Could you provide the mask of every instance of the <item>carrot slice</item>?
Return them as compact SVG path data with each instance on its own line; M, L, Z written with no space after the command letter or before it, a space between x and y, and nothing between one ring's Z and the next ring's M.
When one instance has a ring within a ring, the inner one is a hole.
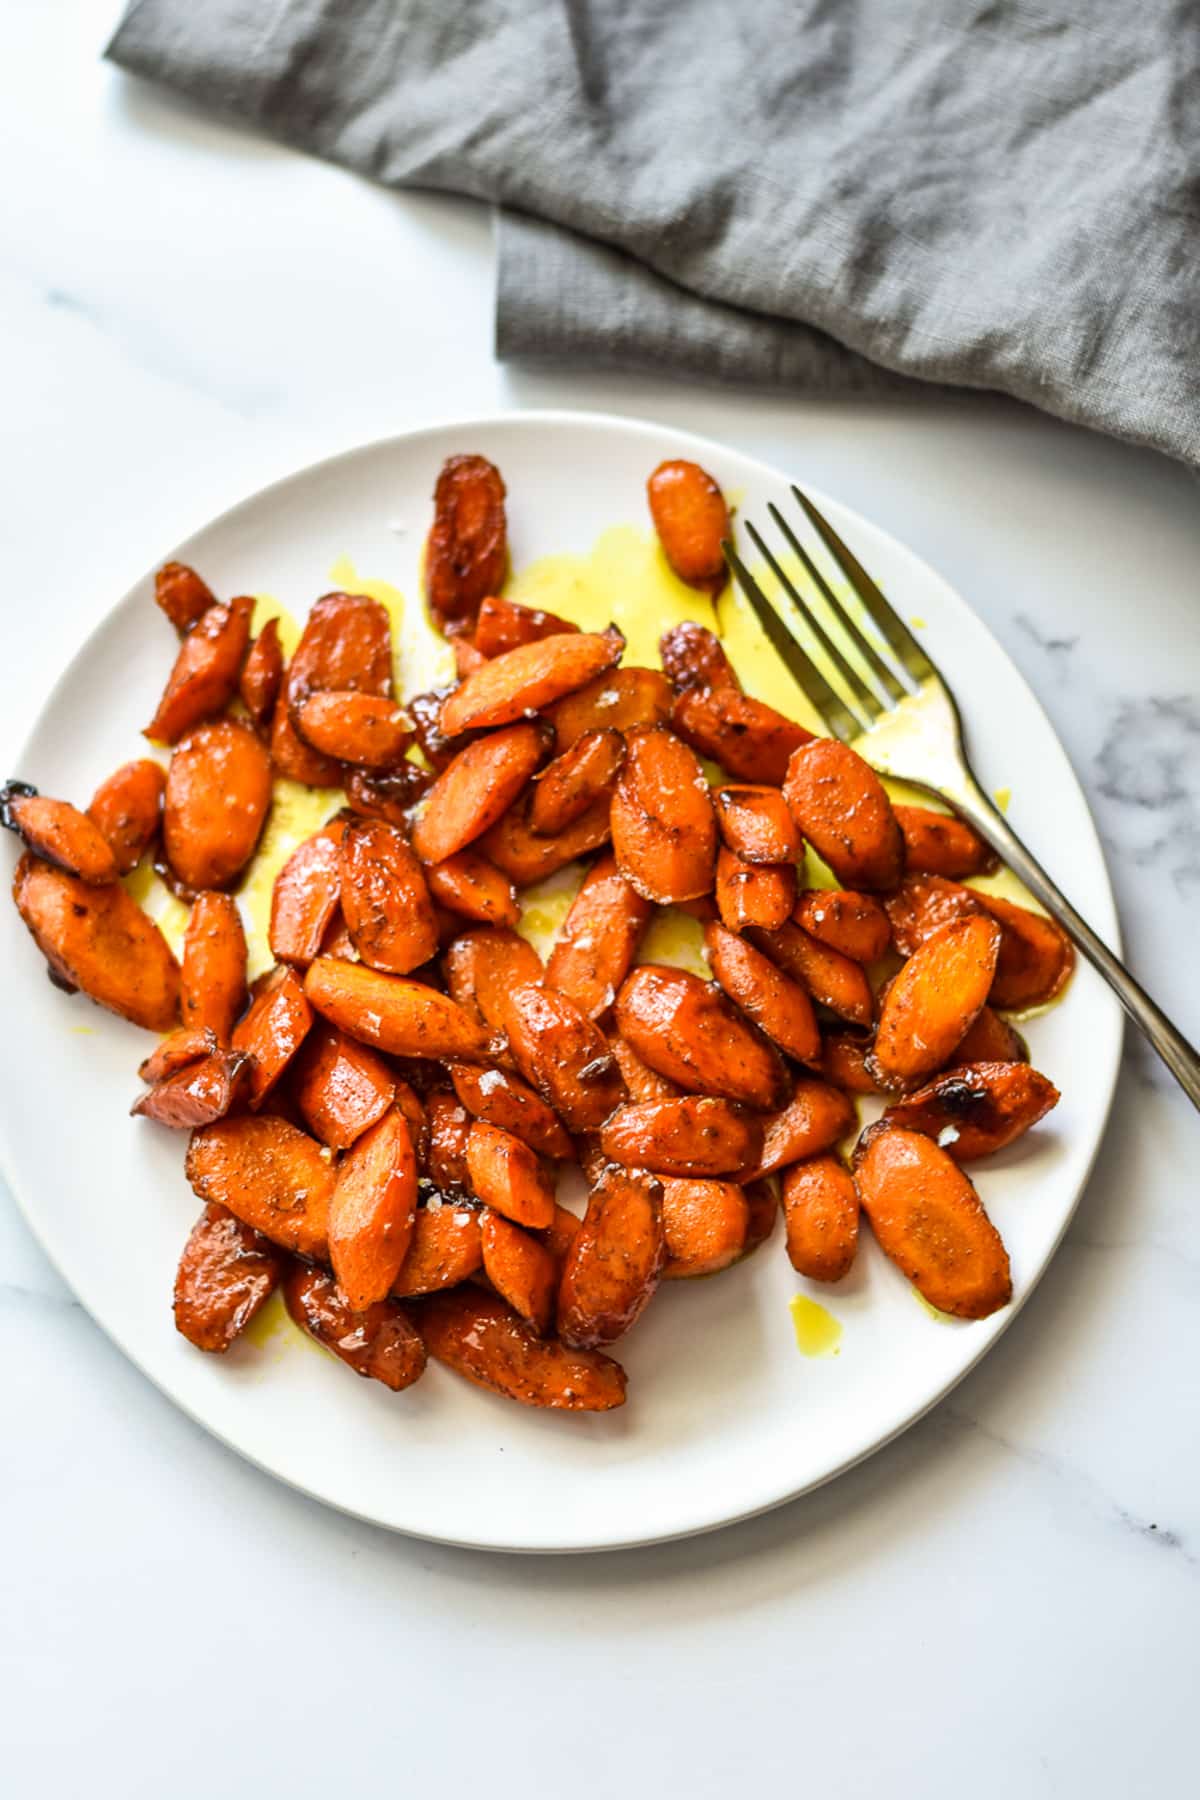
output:
M385 698L391 695L392 655L390 623L385 607L370 598L337 592L323 596L312 607L283 682L273 716L270 749L277 773L311 786L337 787L340 779L339 763L307 746L296 731L291 716L315 690L356 691Z
M717 1273L737 1260L744 1250L750 1213L742 1188L728 1181L676 1178L663 1181L662 1218L667 1257L662 1273L664 1280L696 1278Z
M504 1027L519 1070L572 1131L596 1130L623 1097L623 1084L603 1035L582 1010L565 995L539 986L522 986L507 994L503 1002Z
M568 996L593 1019L610 1008L634 958L654 908L619 871L613 857L605 856L594 865L569 909L547 963L545 983Z
M1009 1261L1004 1246L969 1179L930 1137L881 1122L863 1135L855 1154L855 1183L879 1245L931 1305L943 1312L967 1319L982 1319L1010 1302L1012 1291Z
M720 989L681 969L645 963L634 970L621 987L616 1006L617 1028L643 1062L686 1089L739 1100L752 1107L769 1108L780 1105L789 1088L789 1077L777 1049L737 1011Z
M205 891L197 896L191 910L182 948L182 1014L185 1025L211 1028L220 1043L227 1043L246 1000L247 947L242 920L235 901L228 895Z
M788 1255L794 1269L810 1279L831 1283L842 1279L851 1269L857 1249L860 1205L853 1178L838 1157L824 1153L795 1164L784 1171L782 1189Z
M253 1110L257 1110L297 1053L313 1022L312 1010L296 973L290 967L276 967L257 987L251 1006L232 1032L232 1049L247 1052L253 1060L248 1099Z
M958 883L933 875L908 875L883 901L891 925L894 945L902 956L911 956L931 933L947 922L959 918L982 915L985 911L983 895Z
M13 880L13 897L22 918L46 960L57 985L86 993L96 1003L140 1026L161 1034L176 1025L179 1008L179 968L158 927L142 911L120 883L95 888L25 852L18 863Z
M659 651L664 671L677 689L723 689L736 693L741 692L741 684L720 641L709 628L688 619L668 629L659 639Z
M906 870L916 873L931 873L955 879L989 872L996 867L998 859L983 839L962 819L918 806L898 804L893 808L904 838Z
M500 1069L484 1069L468 1064L450 1064L450 1073L458 1099L474 1117L498 1127L527 1144L537 1153L559 1160L569 1160L573 1153L571 1140L554 1113L527 1084L515 1075Z
M142 734L154 742L174 744L201 721L222 710L235 695L241 666L247 650L253 599L242 596L227 604L212 605L184 638L154 716Z
M155 577L155 602L181 635L190 631L216 602L214 595L194 569L187 565L170 561L158 570Z
M692 587L714 596L720 593L728 579L722 544L732 534L729 510L718 484L703 468L691 461L680 459L662 462L647 480L647 494L654 525L668 563L679 578Z
M479 1211L457 1204L445 1204L437 1207L427 1206L418 1211L408 1252L392 1291L400 1297L433 1293L466 1280L483 1266Z
M321 1142L336 1150L348 1149L387 1112L395 1097L396 1083L390 1069L379 1056L320 1019L308 1033L297 1058L291 1093L308 1127Z
M835 1086L854 1094L869 1095L879 1092L878 1085L870 1071L868 1061L874 1038L848 1032L830 1032L825 1035L818 1068L823 1077Z
M169 865L181 882L193 891L224 888L236 878L254 854L269 808L272 790L270 762L261 741L246 724L224 718L195 728L178 744L172 756L166 782L163 822L163 845Z
M604 795L565 830L554 837L538 836L529 826L527 815L521 806L511 808L482 838L480 848L519 889L537 884L578 858L600 847L610 836L610 800Z
M540 1234L540 1238L555 1260L556 1268L560 1270L582 1225L581 1219L556 1203L554 1219L551 1225Z
M400 763L414 737L412 721L392 699L351 690L323 690L309 694L295 709L292 722L300 737L313 749L330 758L372 770L387 771Z
M485 923L514 927L519 922L520 910L513 885L497 867L472 849L463 849L440 863L426 866L425 877L429 890L435 901L462 917Z
M545 714L554 729L556 751L561 753L572 747L585 732L606 728L625 731L638 727L667 723L670 717L673 697L670 683L660 671L637 667L619 667L602 674L548 708Z
M771 1237L778 1221L780 1206L774 1183L766 1179L756 1179L745 1184L743 1188L747 1204L748 1220L743 1256L749 1256Z
M484 657L493 658L521 645L549 636L577 631L579 627L552 613L491 594L482 599L476 618L473 637L474 645Z
M480 1227L484 1271L500 1295L530 1326L539 1337L547 1336L553 1323L558 1283L558 1265L552 1252L542 1243L498 1212L487 1209L483 1214Z
M580 1411L607 1411L624 1403L626 1379L622 1366L600 1352L577 1349L539 1339L530 1327L497 1296L469 1290L438 1295L422 1304L420 1322L430 1355L470 1381L527 1406Z
M138 1099L130 1109L132 1115L146 1117L171 1128L190 1129L213 1122L227 1115L248 1087L251 1074L250 1058L243 1052L218 1050L199 1060L191 1063L166 1076Z
M806 890L799 895L793 914L794 921L813 937L854 961L864 964L872 963L885 955L891 940L891 930L886 911L871 895L836 889Z
M906 1082L939 1068L947 1061L986 1001L995 971L1001 935L994 921L986 918L967 918L952 922L930 937L900 971L889 987L882 1004L873 1055L875 1064L886 1077Z
M251 645L241 669L238 687L239 697L260 733L267 728L277 700L284 673L284 659L277 617L271 617L264 624Z
M361 1135L341 1159L330 1204L328 1230L330 1259L339 1287L351 1307L358 1313L384 1299L389 1293L406 1258L415 1223L417 1200L417 1165L413 1146L404 1114L394 1105Z
M519 987L541 983L544 973L542 962L532 945L507 928L479 928L461 933L447 948L442 961L451 998L480 1023L496 1031L503 1031L507 994Z
M874 1016L874 997L861 965L810 935L791 921L771 930L752 929L749 933L752 942L797 981L806 986L813 999L852 1024L870 1025Z
M407 1312L395 1300L384 1299L363 1310L354 1310L339 1292L336 1282L322 1270L296 1265L284 1275L283 1292L288 1312L297 1325L362 1377L376 1379L393 1391L402 1391L419 1379L426 1366L425 1344Z
M306 967L321 951L325 935L339 905L342 879L341 842L345 828L340 820L333 826L317 833L296 847L277 876L273 887L269 931L270 949L276 960Z
M103 886L116 881L121 870L110 844L92 819L69 803L41 795L26 783L10 782L0 789L0 824L17 833L31 852L91 886Z
M369 967L400 976L428 961L438 949L437 923L432 902L418 858L397 828L377 819L355 819L347 826L341 845L341 906L346 925L358 954Z
M1001 928L1001 942L990 1000L994 1006L1017 1010L1047 1004L1063 991L1075 967L1075 949L1064 931L1053 920L995 895L979 894L985 910Z
M151 846L160 828L166 773L159 764L148 759L139 759L122 765L98 787L87 809L88 816L101 832L113 853L119 873L128 873Z
M554 1197L553 1185L534 1152L527 1143L482 1119L475 1119L470 1128L467 1144L467 1166L473 1192L487 1205L519 1224L544 1229L553 1221Z
M141 1080L152 1085L210 1055L220 1047L216 1033L207 1027L181 1026L164 1037L151 1054L139 1065L138 1074Z
M953 1059L955 1065L1003 1062L1029 1062L1028 1047L1013 1027L989 1006L985 1005L955 1050Z
M678 693L672 708L671 723L676 733L697 752L718 762L731 775L741 781L772 786L784 783L790 757L798 748L812 741L812 734L771 707L730 687L695 688Z
M782 926L790 917L796 901L796 868L786 865L771 866L744 861L724 845L719 848L716 865L715 894L720 917L727 930L739 932L753 926L770 930Z
M536 770L543 756L544 738L539 725L525 721L473 741L461 750L441 773L427 795L413 835L413 848L424 863L440 863L483 835L506 812Z
M785 1106L765 1120L762 1157L757 1166L746 1179L753 1179L770 1174L787 1165L828 1149L852 1129L856 1118L854 1105L845 1094L818 1079L802 1076L797 1079L791 1098Z
M718 832L709 788L695 755L671 731L658 725L628 733L628 753L612 799L611 825L615 858L620 871L647 900L667 904L706 895L713 886Z
M174 1317L177 1330L199 1349L219 1354L228 1349L274 1291L282 1270L282 1257L266 1238L242 1222L220 1204L208 1203L190 1233L179 1263L174 1290Z
M321 957L312 962L305 978L304 991L313 1008L351 1036L393 1055L421 1058L469 1060L485 1057L491 1048L488 1034L454 1001L423 982L398 977L340 959Z
M599 1138L605 1156L612 1162L668 1176L716 1177L754 1167L760 1159L763 1141L762 1121L737 1103L711 1096L687 1095L679 1098L648 1101L618 1107L602 1125Z
M667 1254L661 1215L661 1186L651 1179L613 1168L592 1188L583 1222L565 1261L558 1295L557 1328L563 1343L578 1348L591 1348L612 1342L633 1326L656 1290Z
M539 835L554 836L564 830L601 798L611 794L625 757L625 743L622 734L611 728L585 732L538 776L531 791L528 817L530 828Z
M439 1091L429 1094L427 1104L428 1140L423 1161L428 1177L443 1196L464 1196L470 1193L470 1180L467 1162L467 1147L472 1120L466 1106L446 1091Z
M612 1054L632 1099L636 1101L646 1101L680 1096L681 1087L644 1063L628 1041L615 1032L609 1039Z
M438 623L472 617L486 596L496 593L504 582L508 561L505 485L498 469L482 455L467 454L448 457L439 474L434 494L435 517L425 545L424 581L427 599Z
M780 788L746 784L728 784L714 789L713 797L721 833L729 850L742 861L758 864L794 863L802 853L803 845Z
M784 787L785 798L797 826L846 888L875 890L894 887L904 872L904 838L879 775L853 750L833 738L818 738L800 748L790 757Z
M612 629L604 633L567 632L524 644L485 663L451 692L442 707L438 725L449 738L465 730L502 726L538 711L576 690L619 661L625 645L621 634Z
M780 971L767 957L721 925L713 922L705 928L705 949L715 977L730 999L777 1045L800 1062L813 1062L819 1057L822 1042L808 991Z
M883 1117L890 1122L931 1136L958 1163L993 1153L1008 1145L1037 1123L1056 1105L1060 1096L1054 1084L1023 1061L961 1064L888 1108Z
M245 1223L284 1248L317 1261L326 1261L329 1204L334 1187L334 1173L326 1150L288 1121L272 1115L242 1115L202 1127L193 1134L184 1166L189 1181L200 1200L221 1204Z

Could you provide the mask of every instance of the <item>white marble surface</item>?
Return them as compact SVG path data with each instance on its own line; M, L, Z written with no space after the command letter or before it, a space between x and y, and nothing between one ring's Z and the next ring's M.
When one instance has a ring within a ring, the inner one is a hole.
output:
M1195 1641L1200 1615L1200 1257L1195 1219L1198 1120L1133 1044L1095 1176L1060 1255L1011 1334L927 1422L837 1484L762 1520L674 1547L597 1559L508 1560L397 1540L298 1498L209 1440L142 1379L82 1313L0 1193L0 1380L4 1769L13 1794L196 1797L213 1792L319 1794L364 1777L427 1793L453 1792L473 1776L495 1800L559 1786L574 1796L745 1791L942 1796L1183 1794L1194 1782ZM969 595L1045 701L1074 759L1108 846L1130 957L1188 1030L1200 1033L1194 936L1200 909L1200 493L1188 472L986 399L835 407L644 380L522 374L496 366L489 351L490 229L477 208L436 197L398 197L200 118L100 66L97 54L117 6L9 5L0 86L0 360L4 382L0 762L11 762L48 683L79 637L152 558L240 493L310 458L428 417L551 403L671 419L797 468L904 537Z

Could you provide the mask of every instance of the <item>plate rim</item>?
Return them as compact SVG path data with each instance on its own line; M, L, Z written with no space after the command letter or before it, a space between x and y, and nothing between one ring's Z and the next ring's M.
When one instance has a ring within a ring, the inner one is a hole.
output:
M892 1429L816 1477L737 1512L648 1536L614 1537L590 1544L551 1544L464 1538L397 1523L334 1497L277 1468L225 1432L151 1370L126 1341L121 1328L75 1284L43 1230L36 1205L18 1178L4 1122L0 1115L0 1173L27 1228L56 1273L88 1315L135 1368L180 1412L230 1451L299 1494L373 1527L421 1541L490 1554L563 1556L625 1551L688 1539L748 1521L819 1490L896 1440L947 1398L1010 1329L1056 1257L1081 1202L1109 1125L1122 1056L1126 1021L1114 994L1105 995L1114 1026L1093 1143L1061 1224L1038 1269L1001 1316L997 1326L927 1400L898 1420ZM328 455L296 464L207 518L146 567L114 602L105 608L51 683L14 757L17 767L24 762L45 716L116 612L130 601L164 561L182 557L196 538L228 524L288 486L358 459L381 455L426 436L517 427L537 429L558 426L670 439L684 451L733 455L774 483L794 479L773 463L721 440L668 423L598 410L563 408L519 408L474 415L425 418L407 428L344 446ZM1102 882L1103 918L1089 921L1118 957L1122 952L1122 935L1109 867L1088 798L1054 722L1016 663L963 593L905 541L826 489L804 482L819 505L831 507L884 538L969 613L1045 723L1059 748L1080 804L1080 823L1090 836Z

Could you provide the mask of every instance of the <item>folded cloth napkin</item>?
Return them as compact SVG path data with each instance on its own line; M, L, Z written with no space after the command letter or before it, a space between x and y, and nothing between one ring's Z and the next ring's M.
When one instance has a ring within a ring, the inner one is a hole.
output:
M828 392L903 387L912 379L1002 390L1060 415L1200 464L1200 29L1200 0L843 0L207 0L134 0L107 51L115 61L277 137L397 186L456 190L502 206L496 342L502 355L663 369Z

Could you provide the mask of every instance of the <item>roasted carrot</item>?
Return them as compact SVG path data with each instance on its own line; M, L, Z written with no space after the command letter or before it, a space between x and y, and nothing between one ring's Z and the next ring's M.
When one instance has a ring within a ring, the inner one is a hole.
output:
M676 1097L684 1091L679 1085L645 1064L626 1040L617 1033L613 1033L609 1038L610 1049L631 1097L635 1102Z
M1001 928L1001 942L990 999L995 1007L1018 1010L1046 1004L1060 994L1074 972L1075 950L1066 934L1053 920L995 895L979 895L988 914Z
M69 803L41 795L27 783L9 782L0 789L0 823L20 836L27 848L39 857L94 887L114 883L121 871L110 844L92 819Z
M532 945L507 928L478 928L463 932L448 946L443 959L447 985L454 1000L480 1023L496 1031L503 1031L506 995L518 987L542 982L544 974L542 962Z
M954 879L985 873L995 868L998 859L982 838L962 819L919 806L898 804L893 808L904 838L906 870L911 873L931 873Z
M808 991L781 971L769 958L720 924L712 923L705 928L705 948L714 976L727 995L778 1046L799 1061L809 1063L819 1058L821 1047L820 1034Z
M439 724L442 707L446 699L453 690L453 683L410 696L406 702L406 709L412 719L419 749L433 771L440 773L472 738L470 732L450 739L441 730Z
M497 468L482 456L473 454L448 457L439 474L434 495L435 517L425 545L424 589L432 612L439 623L473 617L485 597L497 593L505 579L508 561L505 485Z
M120 883L95 888L25 852L18 863L13 880L13 900L59 986L83 992L96 1003L149 1030L162 1034L177 1023L179 1008L179 968L159 929L142 911Z
M329 1205L335 1180L328 1154L316 1141L284 1119L270 1115L240 1115L200 1128L192 1136L185 1163L187 1177L199 1199L224 1205L241 1220L284 1248L319 1262L326 1260Z
M715 480L695 462L679 459L661 463L647 480L647 495L655 528L669 565L683 582L715 597L728 581L722 545L731 533L730 511Z
M218 1034L206 1027L180 1026L163 1038L152 1053L138 1067L139 1078L148 1084L153 1085L184 1068L206 1058L219 1048Z
M544 751L544 737L537 723L522 722L475 740L461 750L438 777L425 799L413 836L413 848L424 863L441 863L483 835L508 809L538 767Z
M155 577L155 602L181 635L190 631L216 602L214 595L194 569L187 565L170 561L158 570Z
M802 851L803 845L780 789L775 787L740 784L728 784L714 789L713 797L721 834L728 849L742 861L757 864L795 863Z
M752 942L796 981L804 985L816 1002L852 1024L869 1026L874 1018L874 998L862 966L809 934L793 922L789 921L770 931L753 928L748 933Z
M665 1176L714 1177L751 1168L760 1160L763 1140L762 1120L737 1103L710 1095L694 1095L621 1105L606 1120L600 1130L600 1147L611 1162Z
M427 1097L426 1112L429 1130L424 1162L426 1174L443 1197L467 1196L470 1190L467 1150L472 1118L465 1105L448 1092L436 1090Z
M212 1353L224 1353L260 1309L277 1286L283 1261L273 1244L219 1204L207 1204L190 1233L179 1263L174 1290L174 1317L177 1330L199 1349Z
M547 1227L553 1220L554 1186L535 1153L526 1142L478 1117L471 1125L467 1143L467 1166L472 1189L480 1200L516 1223L537 1229Z
M889 798L877 774L854 750L832 738L816 738L792 754L783 786L786 801L798 828L846 888L875 890L893 888L903 875L904 839Z
M399 765L414 737L412 721L392 699L354 691L320 690L301 700L293 713L292 722L301 739L320 754L373 771L386 771Z
M827 1081L849 1093L868 1095L878 1092L878 1086L868 1067L868 1058L873 1045L873 1038L852 1032L834 1032L825 1033L818 1070Z
M1010 1302L1012 1289L1009 1262L1005 1249L970 1180L928 1136L881 1122L863 1135L855 1154L855 1180L861 1202L879 1244L932 1307L966 1319L982 1319Z
M662 1218L667 1257L662 1273L665 1280L701 1277L717 1273L738 1259L744 1250L748 1221L748 1206L742 1189L732 1182L716 1180L676 1178L663 1181Z
M633 960L654 908L618 870L613 856L604 856L593 866L568 912L546 965L546 984L569 996L589 1016L595 1019L610 1008Z
M812 741L812 733L767 705L730 687L694 687L679 693L672 706L671 723L676 733L697 752L720 763L728 773L740 781L780 787L785 778L790 757L796 749Z
M528 819L530 827L536 834L554 836L564 830L601 798L611 793L625 758L625 743L621 733L612 729L587 731L566 751L556 757L536 779L531 790Z
M953 1065L1004 1062L1029 1062L1029 1053L1025 1042L1012 1026L986 1004L953 1053Z
M451 637L451 647L454 657L456 674L459 680L463 680L481 666L488 660L469 638L461 633Z
M611 1343L634 1324L655 1292L667 1254L661 1216L661 1186L651 1179L613 1168L592 1188L583 1222L564 1263L558 1297L557 1330L564 1343L581 1349Z
M276 960L306 967L321 951L326 932L339 906L342 880L341 842L346 828L340 820L299 844L278 874L273 887L269 932L270 949Z
M539 1154L565 1161L573 1156L571 1140L550 1107L518 1076L498 1068L484 1069L470 1064L452 1063L450 1073L458 1099L474 1117L499 1128L522 1141Z
M250 1007L232 1033L232 1049L248 1052L253 1061L248 1094L251 1107L257 1109L280 1078L298 1051L313 1022L313 1013L297 975L292 969L282 966L274 969L256 988Z
M556 1202L553 1223L539 1234L540 1241L545 1245L554 1259L557 1269L560 1269L582 1225L581 1218L570 1212Z
M554 729L556 753L562 753L572 747L585 732L600 729L626 730L668 722L670 716L673 696L670 683L660 671L636 667L619 667L600 675L546 709L546 716Z
M548 611L530 607L490 593L482 601L476 616L473 637L474 645L484 657L493 658L521 645L546 637L578 630L577 626Z
M393 1105L341 1156L330 1204L328 1230L330 1260L339 1286L350 1306L358 1313L384 1299L389 1293L406 1258L415 1223L417 1200L417 1169L414 1149L403 1113Z
M813 937L854 961L864 964L872 963L885 955L891 940L891 930L887 914L879 902L871 895L836 889L818 889L801 892L792 916L795 922Z
M959 1065L887 1108L884 1117L890 1122L931 1136L958 1163L1000 1151L1042 1119L1057 1103L1060 1096L1054 1083L1022 1061L1004 1061Z
M480 1229L484 1271L501 1297L525 1320L540 1338L547 1335L553 1323L559 1275L557 1260L547 1246L497 1211L486 1209L482 1215Z
M616 1013L617 1028L643 1062L686 1089L734 1099L756 1108L778 1107L788 1091L788 1075L778 1051L728 1000L721 990L686 971L663 965L643 964L630 973L618 995Z
M241 670L238 687L239 696L257 729L264 731L270 723L283 678L284 659L277 617L271 617L264 624L250 646Z
M337 1284L325 1271L296 1264L283 1277L283 1294L289 1314L297 1325L362 1377L378 1380L394 1392L410 1387L425 1370L426 1356L424 1343L406 1310L393 1299L382 1300L363 1310L354 1310L340 1292Z
M983 896L974 890L939 876L909 874L883 901L890 923L895 947L902 956L910 957L933 931L951 920L984 914Z
M894 1081L908 1082L943 1066L985 1003L994 976L1001 934L994 922L986 918L967 918L949 923L927 939L890 984L882 1004L873 1053L872 1067Z
M393 1055L421 1058L477 1059L487 1054L491 1043L487 1033L453 1000L424 983L383 973L369 967L323 956L311 964L305 980L305 994L314 1008L351 1036Z
M152 741L172 745L203 720L221 711L236 693L241 666L247 650L253 599L241 596L226 605L216 604L210 607L183 639L155 715L142 734Z
M248 1088L251 1072L249 1057L243 1052L218 1049L164 1077L139 1098L130 1109L133 1115L146 1117L174 1129L191 1129L225 1117Z
M856 1116L854 1105L846 1095L822 1080L801 1075L796 1081L791 1098L783 1108L765 1118L762 1156L750 1178L765 1176L787 1165L828 1149L853 1128Z
M386 698L391 694L392 658L390 623L384 606L367 597L335 592L321 597L312 607L282 684L271 725L271 754L277 773L311 786L337 786L340 778L339 763L307 746L297 733L291 719L309 693L320 690L354 691Z
M466 730L499 727L539 711L579 688L619 661L625 645L620 633L610 628L606 633L566 632L525 644L485 663L452 691L443 704L438 722L442 732L450 737Z
M718 834L710 791L695 755L670 731L660 725L632 730L627 737L627 757L612 798L611 823L614 852L618 869L645 899L663 904L688 900L708 893L713 885Z
M239 875L255 851L270 805L272 789L270 763L261 741L247 725L229 718L198 726L179 742L172 756L166 782L163 821L163 845L170 867L185 886L194 891L225 888Z
M182 942L182 1013L184 1025L210 1027L220 1043L227 1043L245 1003L247 951L244 929L235 901L229 895L206 891L196 896Z
M748 1216L746 1236L742 1256L749 1256L772 1236L778 1220L781 1205L772 1179L757 1179L743 1184Z
M323 1020L317 1020L308 1034L296 1060L291 1092L307 1126L320 1141L337 1151L347 1149L383 1117L394 1100L396 1085L392 1072L380 1057Z
M719 639L708 627L687 619L671 627L659 638L659 651L664 671L676 689L725 689L737 693L741 691L741 684Z
M400 1297L433 1293L466 1280L483 1265L479 1212L461 1204L422 1207L418 1212L408 1253L392 1291Z
M410 760L404 760L386 774L372 775L352 768L345 771L345 790L347 803L352 810L364 816L380 818L407 831L411 829L413 809L432 785L435 776Z
M472 1382L527 1406L582 1411L607 1411L624 1403L626 1379L620 1364L600 1353L542 1340L499 1296L466 1289L439 1295L422 1303L419 1322L431 1356Z
M540 836L532 831L524 807L513 806L480 840L480 848L509 878L517 889L523 889L544 880L571 862L598 848L609 839L611 826L609 798L604 795L562 832L553 837Z
M128 873L152 845L160 827L166 773L159 764L148 759L139 759L122 765L98 787L88 807L88 816L101 832L113 853L119 873Z
M584 1012L568 996L543 987L530 985L516 988L503 998L502 1014L512 1053L522 1074L572 1131L596 1130L624 1096L623 1084L604 1037Z
M782 1196L789 1259L798 1273L817 1281L834 1282L843 1278L851 1269L857 1248L860 1204L851 1174L836 1155L821 1154L790 1166L783 1173Z
M513 885L496 866L471 848L459 851L442 862L425 866L425 879L433 899L457 915L476 921L511 927L518 923L520 911Z
M439 940L433 904L419 861L399 829L377 819L354 819L346 828L341 847L341 905L347 928L361 959L372 968L400 976L418 967L435 955Z
M791 915L796 895L796 874L794 866L782 865L769 866L744 861L723 844L718 851L715 880L715 895L720 918L728 930L737 932L756 925L767 930L784 925Z

